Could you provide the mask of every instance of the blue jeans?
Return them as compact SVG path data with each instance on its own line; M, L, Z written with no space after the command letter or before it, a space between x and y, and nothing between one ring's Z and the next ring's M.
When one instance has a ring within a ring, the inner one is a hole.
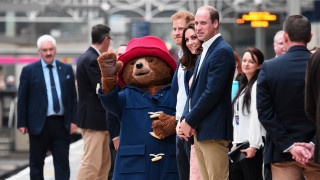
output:
M178 168L178 171L180 180L189 180L190 168L190 153L191 143L188 142L183 139L181 140L177 135L176 138L176 156Z

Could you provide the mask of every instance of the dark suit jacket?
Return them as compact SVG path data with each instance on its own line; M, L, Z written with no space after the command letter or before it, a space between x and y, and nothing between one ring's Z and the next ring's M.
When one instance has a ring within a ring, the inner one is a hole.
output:
M314 125L307 117L304 110L305 86L305 77L306 67L310 54L307 48L303 46L293 46L285 54L265 62L264 63L260 71L257 82L257 107L259 119L267 132L265 156L265 164L288 161L292 161L292 157L289 152L283 153L295 142L308 142L312 141L315 134L315 129Z
M190 89L183 116L185 117L186 121L191 127L196 128L197 136L197 140L219 139L228 140L232 140L232 133L233 129L232 124L231 88L232 86L233 76L235 68L235 57L232 48L225 42L220 35L210 46L202 64L197 77L196 74L198 68L201 55L197 61L195 68L193 82ZM189 113L189 99L191 99L191 110Z
M77 63L77 68L76 75L78 86L78 96L79 100L78 105L78 127L85 129L102 130L107 131L107 123L106 112L104 108L103 108L96 92L96 87L98 83L101 84L101 72L98 63L97 59L99 55L93 47L89 47L87 51L78 58Z
M26 66L22 70L20 78L20 83L18 93L18 122L17 127L27 127L29 134L38 135L42 130L44 126L46 120L48 103L46 86L42 68L41 62L40 60L36 62ZM64 108L64 124L67 131L69 132L71 122L76 123L77 94L76 93L74 75L72 67L59 61L56 61L57 68L57 72L58 72L62 96L61 94L62 101Z
M315 146L314 159L315 162L320 163L320 82L320 59L316 59L314 58L309 60L307 67L306 78L305 99L305 110L308 117L316 126L317 130L316 131L317 133ZM320 52L317 52L319 56Z

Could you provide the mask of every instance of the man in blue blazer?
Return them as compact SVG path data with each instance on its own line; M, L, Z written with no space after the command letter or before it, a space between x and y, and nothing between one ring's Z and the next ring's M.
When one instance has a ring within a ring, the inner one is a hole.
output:
M294 145L295 142L314 142L315 134L315 126L307 117L304 110L305 86L305 79L306 67L310 54L311 54L306 47L312 36L311 31L311 26L309 21L306 17L299 15L293 15L286 18L283 27L284 33L283 37L284 45L287 50L286 53L275 58L265 62L262 67L257 82L257 108L260 121L266 130L267 134L264 161L266 165L271 165L272 175L273 179L290 180L304 175L306 179L317 179L320 175L320 165L311 162L304 165L297 162L293 161L292 157L300 156L296 151L302 148Z
M37 42L38 50L41 60L26 66L22 70L20 78L20 83L18 93L18 120L17 127L22 134L29 133L30 151L30 179L43 179L43 166L47 151L51 150L54 160L55 178L61 180L67 180L70 178L69 158L70 133L76 130L76 115L77 99L73 69L70 65L65 64L55 59L56 49L56 42L54 38L48 35L42 35Z
M189 138L192 134L191 128L196 128L194 136L194 143L195 151L197 156L201 179L218 179L220 180L229 179L228 144L233 138L231 95L232 84L235 67L235 59L233 49L224 41L219 32L219 16L218 12L214 7L208 6L203 6L198 9L195 18L195 27L198 39L204 41L203 46L203 51L196 64L193 76L193 81L189 93L188 98L183 115L184 118L181 124L181 128L184 134Z

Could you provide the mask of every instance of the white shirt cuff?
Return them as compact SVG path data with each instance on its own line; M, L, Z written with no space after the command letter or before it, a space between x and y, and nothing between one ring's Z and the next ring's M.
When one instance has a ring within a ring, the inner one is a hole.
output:
M113 141L120 138L119 137L119 136L116 137L111 140Z
M290 147L283 151L283 153L285 153L289 152L289 151L294 145L293 143Z

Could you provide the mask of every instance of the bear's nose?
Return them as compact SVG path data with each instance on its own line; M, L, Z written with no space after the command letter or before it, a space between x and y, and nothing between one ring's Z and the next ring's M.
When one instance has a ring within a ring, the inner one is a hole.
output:
M140 62L136 64L136 68L139 69L141 69L143 66L144 65Z

